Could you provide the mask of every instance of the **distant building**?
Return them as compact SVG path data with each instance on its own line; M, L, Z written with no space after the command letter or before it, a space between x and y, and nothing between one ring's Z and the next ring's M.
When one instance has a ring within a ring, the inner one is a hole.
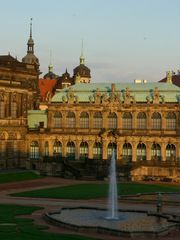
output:
M177 86L180 87L180 72L178 69L177 73L173 72L174 71L169 71L166 73L166 77L159 81L160 82L171 82Z
M73 71L73 76L71 77L66 68L66 71L60 76L57 75L53 73L53 67L51 63L49 66L49 71L48 73L44 75L44 77L39 79L39 85L41 96L41 100L44 102L49 101L55 93L57 89L61 89L66 88L77 83L90 83L91 77L90 73L90 69L83 63L85 63L85 59L83 55L84 54L81 54L80 59L80 63Z
M13 57L9 54L0 56L0 169L11 168L25 168L25 165L27 157L26 138L28 130L27 127L27 114L28 110L33 109L38 109L39 101L38 79L39 77L39 63L38 59L34 56L34 43L32 39L32 23L30 29L30 37L28 41L28 45L27 54L25 58L24 56L22 63Z

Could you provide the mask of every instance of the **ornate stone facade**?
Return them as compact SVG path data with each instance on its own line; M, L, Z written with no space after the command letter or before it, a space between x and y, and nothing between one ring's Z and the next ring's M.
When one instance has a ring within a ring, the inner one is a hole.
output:
M175 176L180 174L180 143L179 138L180 116L178 97L180 90L177 86L160 83L148 84L101 84L78 84L73 86L67 90L63 90L55 94L48 106L48 111L43 114L47 116L46 127L41 127L37 124L38 128L31 126L39 132L29 131L28 136L28 148L30 152L30 163L29 167L43 168L44 164L44 160L47 156L51 158L53 163L53 156L58 156L59 161L63 158L71 159L71 162L86 161L84 160L92 161L96 160L107 161L110 157L112 153L112 148L116 149L117 160L119 164L131 166L130 173L134 179L138 179L148 175L165 177L166 176ZM40 123L41 118L37 118Z

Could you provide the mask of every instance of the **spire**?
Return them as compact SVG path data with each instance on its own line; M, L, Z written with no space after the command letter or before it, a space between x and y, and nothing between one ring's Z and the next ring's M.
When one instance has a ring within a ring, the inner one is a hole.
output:
M32 38L32 17L30 20L30 38Z
M36 65L36 67L34 68L39 69L39 62L38 58L34 55L34 42L32 38L32 17L30 20L30 33L29 38L27 44L27 53L25 57L23 57L22 62L26 63L27 64Z
M52 58L52 50L50 50L50 62L48 67L49 71L49 72L53 72Z
M32 38L32 17L30 20L30 35L27 45L27 53L31 53L34 54L34 42Z
M83 53L83 38L82 40L81 53L80 60L80 64L83 64L84 66L85 60Z

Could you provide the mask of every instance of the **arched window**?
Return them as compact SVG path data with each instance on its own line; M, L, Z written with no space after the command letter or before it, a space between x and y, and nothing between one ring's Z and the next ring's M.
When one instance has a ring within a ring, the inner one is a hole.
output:
M12 118L16 118L17 116L17 103L15 102L11 102L11 116Z
M115 152L115 156L117 156L117 147L116 143L114 143L110 142L108 145L107 153L108 155L108 159L110 159L112 155L113 149Z
M117 127L117 117L116 113L112 112L114 113L109 113L108 118L108 127L111 129L116 129Z
M166 147L166 159L169 160L175 160L176 158L176 148L174 144L168 144Z
M122 117L122 123L123 129L132 129L132 114L129 112L125 112Z
M127 161L131 161L132 159L132 147L130 143L124 143L123 148L122 154L123 160Z
M75 128L76 124L75 115L73 112L68 112L67 119L67 127L71 128Z
M47 140L44 145L44 156L49 156L49 144Z
M30 158L35 159L39 158L39 146L37 141L33 141L32 143L31 141L30 148Z
M55 141L53 147L53 155L56 156L62 156L62 145L60 141L56 140Z
M67 145L67 156L68 160L75 160L75 146L74 142L70 141L72 142L68 142Z
M171 112L169 112L166 117L166 128L169 130L175 130L176 128L176 117L175 113Z
M61 128L62 126L62 114L60 112L56 112L54 115L54 127L57 128Z
M137 128L140 129L146 129L147 127L147 118L145 113L144 112L140 112L139 114L138 112L137 119Z
M87 159L88 157L88 143L86 142L81 142L80 147L80 159Z
M146 148L145 144L140 142L137 146L137 160L141 160L139 161L143 160L146 160Z
M4 101L0 101L0 118L5 118L5 105Z
M80 128L89 128L89 116L87 112L82 112L80 116Z
M161 148L159 144L157 143L153 143L151 149L151 156L152 160L161 160Z
M98 129L101 128L102 128L103 121L102 120L102 116L101 112L95 112L94 117L94 128Z
M93 159L102 159L102 144L100 142L96 142L93 147Z
M161 116L158 112L154 112L152 115L151 120L152 118L152 129L161 129Z

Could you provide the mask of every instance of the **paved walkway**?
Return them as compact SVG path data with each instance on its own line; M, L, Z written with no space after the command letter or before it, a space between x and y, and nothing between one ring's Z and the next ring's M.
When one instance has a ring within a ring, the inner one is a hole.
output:
M88 181L69 180L58 178L54 178L48 177L46 178L22 182L4 184L0 185L0 203L23 205L29 205L40 206L45 209L38 211L34 212L31 216L27 216L34 219L36 223L43 225L48 225L49 229L48 231L60 233L72 233L71 231L57 227L51 225L46 223L42 217L45 212L57 210L63 207L85 206L96 207L102 207L106 208L107 204L107 199L83 200L73 200L36 198L18 197L9 196L8 194L16 192L20 192L30 190L61 186L65 186L71 184L83 183L87 183ZM150 211L155 211L156 209L155 204L136 203L124 201L119 201L119 208L124 210L125 209L141 210ZM180 215L180 206L170 205L163 205L163 212L167 213L176 214ZM180 231L174 231L167 236L158 238L160 240L180 240ZM115 240L113 239L120 240L125 238L107 236L100 234L93 234L90 236L96 237L100 239ZM86 233L81 233L81 235L86 235Z

